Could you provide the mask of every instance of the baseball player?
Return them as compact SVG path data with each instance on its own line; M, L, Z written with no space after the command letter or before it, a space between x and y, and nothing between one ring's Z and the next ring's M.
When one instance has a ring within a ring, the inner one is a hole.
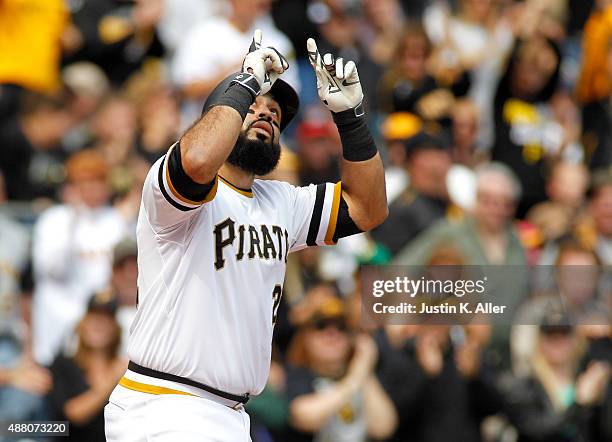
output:
M274 49L261 47L262 33L256 30L250 50L244 60L242 71L227 78L211 93L204 106L202 117L153 165L145 182L137 229L139 305L128 346L129 366L105 407L106 433L108 441L249 441L249 418L243 407L251 395L260 394L268 379L275 314L280 302L288 253L310 246L334 244L339 238L371 229L385 220L387 209L382 162L366 124L362 104L363 94L355 64L326 54L322 58L312 38L307 43L311 63L316 72L319 97L331 111L343 144L342 182L297 187L281 182L254 179L273 170L280 158L279 135L297 113L299 101L294 89L278 77L289 67L284 57Z

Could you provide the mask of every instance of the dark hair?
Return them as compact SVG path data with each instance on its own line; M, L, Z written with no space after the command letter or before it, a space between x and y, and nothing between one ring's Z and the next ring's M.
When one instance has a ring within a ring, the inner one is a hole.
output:
M426 52L426 56L430 56L432 49L432 43L423 25L420 21L415 21L413 20L406 23L399 38L395 53L395 61L400 60L403 53L407 46L407 40L410 38L421 38L425 42Z
M53 95L45 95L33 92L26 92L21 98L19 104L19 113L22 115L26 115L31 114L40 110L48 110L59 111L67 108L70 102L74 98L74 94L67 89L65 89Z
M499 104L507 98L512 95L511 88L511 81L513 72L520 57L521 50L525 44L531 42L528 40L518 39L515 44L508 60L506 70L498 85L495 97L495 103ZM556 66L546 85L537 93L527 100L531 102L544 102L550 100L558 88L560 82L561 52L556 43L551 39L541 37L553 51L557 59Z
M586 254L591 255L595 261L596 265L601 265L601 261L597 254L593 249L588 247L581 242L575 237L571 235L568 235L561 238L558 242L558 253L557 258L555 262L556 265L559 265L563 255L568 252L572 252Z
M115 327L114 332L115 334L107 349L106 354L107 360L112 360L118 357L121 344L122 331L120 325L117 320L115 315L106 312L101 314L107 314L113 318L113 323ZM89 356L89 350L83 343L81 335L81 324L87 317L87 315L93 313L93 311L86 312L78 326L78 343L76 352L74 356L74 360L84 371L87 367Z

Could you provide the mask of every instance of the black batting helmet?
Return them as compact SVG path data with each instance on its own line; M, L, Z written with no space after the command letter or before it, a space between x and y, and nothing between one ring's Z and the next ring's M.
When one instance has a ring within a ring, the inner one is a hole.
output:
M280 106L282 115L281 116L280 129L281 133L298 112L299 106L299 99L295 90L286 82L278 78L273 85L269 93ZM230 83L240 72L237 72L230 75L217 85L213 91L208 96L203 108L202 115L211 108L221 95L225 93Z

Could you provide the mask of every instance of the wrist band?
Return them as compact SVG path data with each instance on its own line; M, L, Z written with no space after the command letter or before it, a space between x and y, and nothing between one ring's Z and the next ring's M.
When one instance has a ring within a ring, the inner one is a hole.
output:
M338 129L340 135L343 151L343 156L346 160L355 162L368 160L375 156L378 151L374 141L369 130L364 116L363 105L360 103L357 107L337 113L332 112L333 119Z
M261 90L259 83L254 75L250 73L246 72L241 72L243 73L237 74L235 78L230 81L230 85L233 84L239 84L245 88L253 95L253 99L260 94Z
M209 108L214 106L223 105L231 107L237 110L243 121L249 109L255 100L256 96L259 95L260 89L259 85L254 75L247 73L241 73L231 80L229 85L225 92L209 105L207 104Z

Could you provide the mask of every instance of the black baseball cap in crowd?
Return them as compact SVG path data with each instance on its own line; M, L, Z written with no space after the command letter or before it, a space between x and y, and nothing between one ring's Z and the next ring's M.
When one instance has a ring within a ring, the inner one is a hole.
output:
M414 135L404 140L403 142L407 157L411 156L414 153L421 150L435 150L448 151L449 147L449 143L441 136L435 135L422 130Z
M111 289L106 289L95 293L89 300L87 308L87 312L101 312L110 314L114 316L118 308L117 300L113 293Z
M299 105L299 98L296 92L291 85L281 79L277 79L269 92L280 106L282 115L281 116L280 129L282 133L285 128L298 113ZM203 114L213 107L214 103L218 102L219 97L225 93L231 82L241 72L235 72L227 77L215 87L215 88L208 96L203 108L202 113Z
M546 313L542 319L539 327L541 333L548 334L571 334L573 330L572 320L568 314L561 311L553 310Z

